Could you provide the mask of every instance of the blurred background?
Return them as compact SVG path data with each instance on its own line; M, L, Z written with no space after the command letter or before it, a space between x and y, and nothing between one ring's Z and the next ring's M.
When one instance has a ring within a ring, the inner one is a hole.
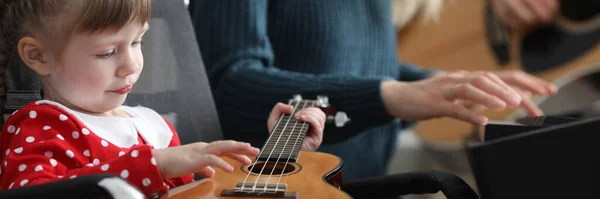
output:
M498 22L488 4L494 0L394 0L394 17L397 28L398 56L402 61L416 64L424 68L450 70L521 70L551 82L559 87L559 92L554 96L534 98L546 115L577 117L593 117L598 115L600 64L599 26L598 1L556 1L563 4L557 11L552 21L544 27L507 28ZM478 133L478 126L452 119L444 118L420 122L415 129L401 133L396 152L391 161L388 170L389 174L400 173L409 171L437 169L455 173L460 176L472 186L476 187L464 149L465 143ZM505 111L484 111L491 120L514 120L527 115L521 110L507 110ZM407 196L412 199L423 199L444 198L441 194L431 195ZM576 18L590 13L588 17Z

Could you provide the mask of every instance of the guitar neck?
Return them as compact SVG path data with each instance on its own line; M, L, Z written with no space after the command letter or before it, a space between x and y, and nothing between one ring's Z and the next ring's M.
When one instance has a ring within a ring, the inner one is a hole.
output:
M296 162L299 155L304 138L310 127L308 123L299 120L294 117L295 114L303 109L315 106L316 102L313 100L292 100L289 104L295 108L292 114L283 114L279 119L272 131L270 136L261 150L257 160L260 161L271 161Z

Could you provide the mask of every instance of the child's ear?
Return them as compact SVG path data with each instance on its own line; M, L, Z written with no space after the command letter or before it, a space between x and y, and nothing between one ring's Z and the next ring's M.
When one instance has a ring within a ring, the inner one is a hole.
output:
M18 52L21 59L27 66L36 72L41 76L48 75L50 71L50 67L49 60L51 55L45 53L42 43L38 39L31 37L27 36L20 39L18 45Z

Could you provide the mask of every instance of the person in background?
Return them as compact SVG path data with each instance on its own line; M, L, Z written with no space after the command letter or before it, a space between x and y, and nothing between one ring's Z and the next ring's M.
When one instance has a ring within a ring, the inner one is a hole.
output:
M335 154L344 160L344 180L349 181L384 175L390 157L395 147L399 131L413 127L415 121L443 117L451 117L478 124L485 124L489 119L464 105L479 105L498 110L509 108L525 107L533 116L542 114L527 93L535 95L550 95L556 92L556 87L547 82L518 71L496 72L474 71L440 72L424 70L414 65L398 62L396 52L396 30L392 22L392 0L307 0L303 1L279 0L204 0L190 2L189 10L212 88L224 135L228 139L245 141L260 147L268 135L268 129L263 125L273 103L286 101L296 93L308 99L324 94L335 109L346 113L351 121L342 127L326 125L323 144L317 151Z

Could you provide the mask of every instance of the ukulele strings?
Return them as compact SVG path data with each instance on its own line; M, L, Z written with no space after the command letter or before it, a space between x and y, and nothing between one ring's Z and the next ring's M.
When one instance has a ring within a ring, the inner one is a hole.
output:
M281 138L282 134L283 133L279 133L277 140L274 144L273 148L267 157L267 159L263 165L259 173L258 172L258 176L255 181L253 186L252 187L252 192L255 192L256 188L256 186L267 164L271 158L272 155L275 149L275 145L276 147L278 143ZM288 119L288 121L286 121L286 123L283 129L287 129L286 128L291 120L292 119ZM297 110L297 107L299 103L296 103L293 110ZM277 125L273 128L276 129L277 129L278 125ZM286 116L281 116L280 119L284 117ZM276 132L274 131L271 133L273 134ZM244 183L242 186L244 186L245 182ZM250 171L252 171L251 169ZM248 173L250 173L249 171ZM260 156L259 157L260 159ZM266 184L265 185L266 187Z
M294 132L295 129L298 124L298 120L295 121L293 126L291 132L287 133L288 135L287 140L286 138L285 143L281 149L281 151L279 154L279 156L275 162L271 171L269 174L269 177L267 177L267 182L266 180L265 184L269 184L270 179L271 181L271 176L273 176L273 172L275 172L275 168L276 169L282 154L284 153L288 143L290 140L290 138ZM289 117L290 122L293 118L294 118L294 116L298 111L296 108ZM263 194L267 192L267 186L265 186L263 190ZM281 134L285 133L286 128L282 129L281 130ZM277 192L279 187L276 184L275 188L275 192ZM302 108L306 107L306 102L303 102ZM284 162L287 166L288 161ZM276 145L272 147L277 147L277 145ZM281 175L280 178L278 179L281 179Z
M288 163L291 158L291 155L293 154L290 153L287 158L286 163L283 168L280 176L281 176L278 180L276 184L279 184L280 181L283 176L283 174ZM305 122L302 122L302 123L301 127L300 132L303 132L306 125L309 125ZM293 146L296 146L298 143L300 137L299 134L296 138L296 139ZM315 105L315 104L314 100L311 105L308 107L311 107ZM284 182L285 183L287 183L287 177ZM278 187L279 186L276 186L276 192ZM298 121L297 119L296 124Z
M242 181L241 191L244 191L245 185L255 166L258 161L258 160L261 156L263 154L264 150L261 150L258 155L254 162L250 164L252 164L252 165L249 169L249 170L243 182ZM279 119L274 127L275 130L280 124L284 117L283 116L279 118ZM267 140L271 140L271 139L273 136L274 132L271 132ZM259 176L260 178L260 174L259 172ZM255 185L254 186L255 188Z
M294 133L294 131L298 125L298 119L295 119L294 125L291 130L288 134L287 132L288 136L283 147L282 148L278 158L277 159L265 183L268 184L269 181L275 170L276 169L280 159L282 158L283 153L285 153L286 149L291 137ZM292 153L291 152L293 152L293 148L292 148L285 163L282 171L277 182L275 192L279 191L278 190L278 186L277 185L283 176L283 174L288 163ZM290 120L292 120L294 116L297 112L301 110L301 109L295 109L292 115L290 116ZM307 103L306 101L302 101L303 105L302 106L302 110L306 107ZM263 191L263 192L267 192L266 187L266 185ZM282 129L282 133L285 132L285 129ZM301 136L297 135L296 140ZM292 145L292 147L296 146ZM298 131L301 132L303 131Z

